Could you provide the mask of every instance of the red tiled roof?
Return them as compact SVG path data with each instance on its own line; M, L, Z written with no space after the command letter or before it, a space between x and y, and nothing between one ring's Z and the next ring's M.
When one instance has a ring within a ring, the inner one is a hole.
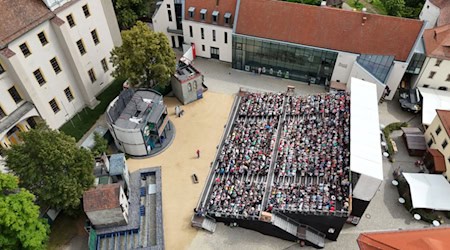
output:
M83 195L83 207L85 212L88 212L101 210L105 210L120 207L120 184L116 183L114 184L100 185L87 191Z
M438 172L441 173L446 172L446 168L445 159L443 155L439 150L435 149L428 149L428 151L433 158L433 162L434 164L433 168L434 172Z
M437 22L437 26L441 26L443 25L450 24L450 1L448 0L430 0L431 3L436 6L440 9L440 14Z
M233 25L234 17L236 8L236 4L237 0L185 0L185 20L189 20L211 24L213 24L212 20L212 15L213 11L219 11L218 21L215 25L225 26L224 14L228 12L232 14L230 21L230 27L234 26ZM200 9L206 9L207 11L205 18L205 21L201 21L200 14ZM190 19L188 11L190 7L195 7L194 18Z
M435 57L442 59L450 59L450 24L439 27L425 30L423 36L427 56Z
M272 0L241 0L236 27L236 33L258 37L336 50L360 54L389 55L395 56L395 60L406 61L409 54L422 28L423 22L418 20L385 16L326 7L322 7ZM364 22L363 17L367 18Z
M443 124L444 128L447 133L448 136L450 136L450 111L448 110L436 110L437 113L442 124Z
M390 249L395 250L442 250L447 249L450 242L450 227L440 227L438 228L432 228L408 230L390 231L367 233L361 233L357 240L359 248L362 250L377 250L382 249L386 250Z
M42 0L0 0L0 48L3 48L12 41L38 25L54 16L54 15L47 7Z

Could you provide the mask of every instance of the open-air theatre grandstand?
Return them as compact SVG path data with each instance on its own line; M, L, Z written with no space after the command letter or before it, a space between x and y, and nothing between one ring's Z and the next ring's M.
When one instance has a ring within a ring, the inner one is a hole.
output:
M336 240L345 222L349 221L356 224L377 190L383 178L376 88L374 84L353 78L347 87L349 92L328 93L305 96L296 96L293 91L282 93L267 93L240 91L235 100L225 132L210 171L209 176L192 220L192 225L214 233L216 221L234 224L288 240L299 241L317 247L324 247L325 239Z

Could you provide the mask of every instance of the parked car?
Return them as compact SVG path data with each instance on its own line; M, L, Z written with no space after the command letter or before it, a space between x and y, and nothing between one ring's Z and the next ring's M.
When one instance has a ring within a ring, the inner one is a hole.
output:
M422 108L422 97L418 89L416 88L412 89L400 90L400 97L399 101L402 109L403 110L414 113L419 113Z

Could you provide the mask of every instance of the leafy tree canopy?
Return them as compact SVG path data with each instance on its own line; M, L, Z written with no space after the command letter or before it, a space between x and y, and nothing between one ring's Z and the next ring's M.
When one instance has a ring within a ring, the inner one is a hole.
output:
M118 22L121 29L128 29L134 25L138 19L144 18L149 14L148 11L149 11L148 4L149 0L114 0L114 5Z
M158 33L151 31L145 23L138 21L136 25L129 30L122 31L122 39L123 43L121 47L114 48L111 54L111 61L115 68L113 76L120 76L128 78L131 85L136 86L153 87L157 85L168 85L171 76L175 71L176 59L175 54L169 44L167 37L162 33Z
M99 133L95 132L94 133L94 140L95 144L91 151L93 153L94 157L100 156L103 153L107 151L108 147L108 141L102 137Z
M83 192L92 186L94 181L93 171L94 161L91 151L77 146L74 138L66 135L50 128L46 125L40 124L37 128L20 134L23 143L13 145L11 149L5 151L7 167L12 170L15 175L19 177L20 184L37 196L40 203L56 208L65 209L69 211L78 208Z
M48 239L49 226L45 220L39 218L39 207L34 204L34 196L27 190L18 188L18 178L12 175L0 173L0 249L8 250L25 249L36 250L45 249L46 243Z
M386 10L388 15L395 16L402 16L402 13L405 7L405 0L382 0L382 2Z

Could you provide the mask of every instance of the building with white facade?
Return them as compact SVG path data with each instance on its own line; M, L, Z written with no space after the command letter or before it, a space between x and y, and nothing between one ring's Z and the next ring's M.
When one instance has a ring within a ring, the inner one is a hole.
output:
M450 146L448 145L450 142L450 111L446 110L436 110L437 115L435 117L432 122L428 127L424 134L428 147L434 157L434 164L435 168L441 168L439 169L448 179L450 172Z
M425 20L427 29L423 35L423 51L421 55L421 60L418 64L419 68L421 68L420 73L411 77L412 87L421 87L447 91L450 90L450 1L438 0L427 0L420 15L421 20Z
M14 1L0 0L0 75L0 143L3 148L7 148L20 140L16 132L27 130L35 126L37 121L42 119L52 128L58 128L75 115L78 111L87 106L92 107L97 104L96 96L113 80L111 74L113 65L109 62L110 52L115 46L121 46L121 37L111 0L45 0L18 0Z
M189 45L194 44L196 57L214 58L231 63L232 68L315 84L329 85L332 81L346 83L353 77L372 82L377 85L378 98L392 99L416 51L421 51L421 39L424 28L424 22L416 20L371 14L363 12L356 12L322 6L322 7L271 0L233 0L229 1L219 0L186 0L182 2L184 10L182 28L183 41ZM156 31L171 29L163 20L168 18L164 8L174 0L164 0L160 5L160 11L154 15L154 26Z

